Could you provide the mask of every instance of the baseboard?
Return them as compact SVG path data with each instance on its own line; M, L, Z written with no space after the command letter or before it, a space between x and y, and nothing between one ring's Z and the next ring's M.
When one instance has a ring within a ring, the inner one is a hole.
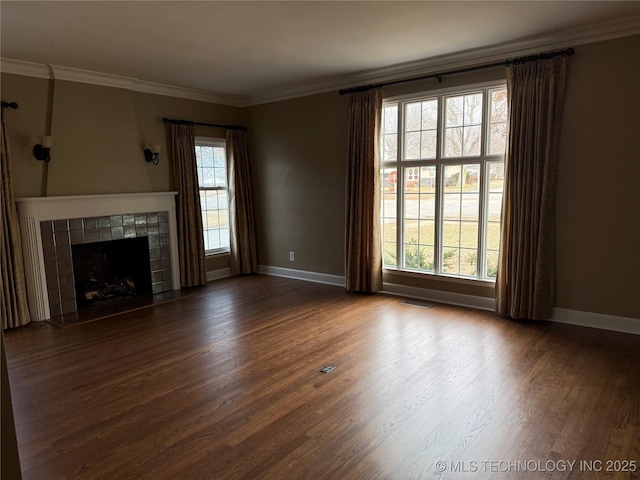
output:
M288 278L308 281L312 282L345 287L345 276L340 276L320 273L272 266L258 265L258 272L263 274Z
M492 298L476 296L445 291L414 287L384 282L382 293L407 297L436 302L491 311L495 310L495 300Z
M552 317L549 321L560 323L586 327L595 328L631 334L640 335L640 319L589 312L565 309L563 308L554 308Z
M495 299L491 298L402 285L384 282L381 293L400 296L490 311L495 311ZM632 334L640 335L640 319L559 308L554 308L551 322L560 323ZM277 267L261 265L258 268L259 273L344 287L345 283L345 277L314 272ZM223 278L227 274L215 278Z
M207 271L207 282L209 282L215 280L232 276L231 272L229 267L225 268L211 271Z

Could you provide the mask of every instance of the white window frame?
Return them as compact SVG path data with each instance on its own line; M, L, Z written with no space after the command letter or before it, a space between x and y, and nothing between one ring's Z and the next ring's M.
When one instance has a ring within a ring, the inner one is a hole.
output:
M489 188L488 169L492 162L504 162L504 154L492 155L488 153L489 144L488 139L490 127L490 92L495 89L506 88L506 81L494 81L385 98L382 107L392 104L398 104L397 148L395 161L385 161L381 158L380 166L380 175L386 169L394 169L397 175L396 204L396 266L384 266L384 270L388 272L421 277L425 275L437 276L444 280L459 283L480 283L495 284L495 278L487 277L485 256L487 241L487 216ZM471 163L479 163L479 203L477 258L476 276L446 273L442 273L443 241L442 237L443 229L444 170L447 165L462 165ZM434 272L404 268L404 179L404 168L436 166L435 218L434 259ZM447 97L464 95L483 90L483 118L481 130L481 148L479 156L444 157L445 110L444 105ZM436 153L436 159L404 160L404 104L438 98L438 115ZM384 151L381 143L381 157Z
M199 183L199 193L202 191L227 191L227 200L229 195L228 186L228 165L226 162L226 149L227 147L225 138L195 136L195 146L216 147L221 147L225 149L225 163L226 183L226 187L201 187ZM218 248L205 250L205 255L210 256L230 253L230 247L222 247ZM206 236L207 228L203 223L203 235ZM202 210L202 203L201 208Z

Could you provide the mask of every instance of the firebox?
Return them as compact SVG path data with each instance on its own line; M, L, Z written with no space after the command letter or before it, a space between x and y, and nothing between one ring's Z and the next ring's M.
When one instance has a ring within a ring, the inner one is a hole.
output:
M78 310L88 307L108 304L127 298L140 295L151 295L152 288L148 236L109 241L72 245L73 271L77 306Z

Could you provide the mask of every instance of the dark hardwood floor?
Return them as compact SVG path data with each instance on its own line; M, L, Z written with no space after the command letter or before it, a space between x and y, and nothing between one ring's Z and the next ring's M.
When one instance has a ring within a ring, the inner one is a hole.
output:
M5 332L5 343L24 480L83 479L326 479L537 478L640 478L640 337L552 323L520 323L499 318L492 313L436 304L429 308L404 304L402 297L349 295L342 288L267 276L221 279L180 300L64 329L41 323ZM319 370L329 364L337 368L326 375Z

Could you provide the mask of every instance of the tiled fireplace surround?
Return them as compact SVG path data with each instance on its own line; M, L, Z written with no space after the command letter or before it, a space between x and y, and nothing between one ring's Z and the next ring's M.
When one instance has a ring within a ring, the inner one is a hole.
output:
M18 213L20 219L28 300L32 320L41 321L63 314L69 314L77 310L73 272L72 245L130 238L148 237L152 288L153 294L180 289L175 210L175 192L154 193L25 198L17 199Z

